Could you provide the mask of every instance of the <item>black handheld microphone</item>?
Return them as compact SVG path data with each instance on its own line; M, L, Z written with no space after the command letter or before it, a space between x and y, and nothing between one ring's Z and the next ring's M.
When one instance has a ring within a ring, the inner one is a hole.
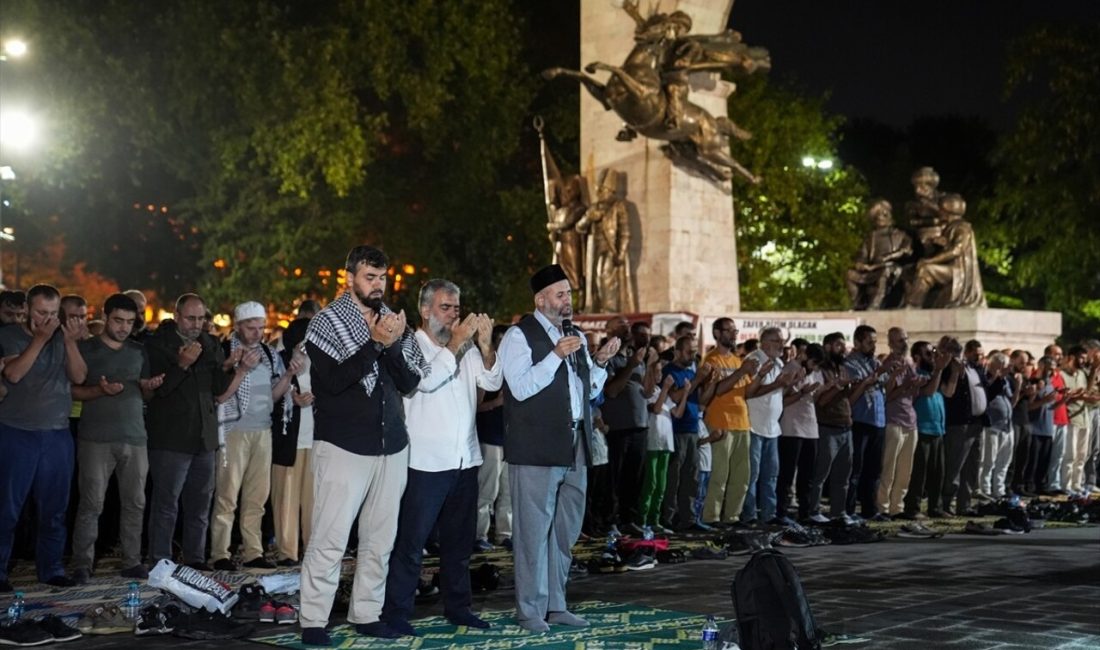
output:
M564 336L579 336L579 333L570 319L567 318L562 320L562 328ZM576 352L568 354L568 361L572 367L577 368L577 356Z

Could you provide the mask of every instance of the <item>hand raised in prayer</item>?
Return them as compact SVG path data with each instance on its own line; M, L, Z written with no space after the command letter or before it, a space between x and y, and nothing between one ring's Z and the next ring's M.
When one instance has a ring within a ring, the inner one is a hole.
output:
M105 376L101 376L98 383L98 386L105 396L114 396L120 394L124 389L124 385L120 382L109 382Z
M609 359L618 353L622 343L620 339L616 337L610 337L605 343L597 352L595 356L595 360L598 365L605 366Z

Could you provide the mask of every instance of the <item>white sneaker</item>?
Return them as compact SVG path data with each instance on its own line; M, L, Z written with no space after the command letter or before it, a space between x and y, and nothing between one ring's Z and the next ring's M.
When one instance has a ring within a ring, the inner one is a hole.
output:
M820 524L826 524L830 522L829 518L818 512L809 517L809 521Z

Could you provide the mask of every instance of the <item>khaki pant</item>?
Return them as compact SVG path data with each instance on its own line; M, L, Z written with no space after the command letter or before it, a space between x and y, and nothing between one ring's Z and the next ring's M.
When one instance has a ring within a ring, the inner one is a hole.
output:
M299 531L303 547L308 546L311 530L311 523L314 499L314 479L311 459L312 449L297 449L294 466L272 465L271 493L278 560L291 560L296 562L300 559L299 550Z
M110 443L78 440L77 447L78 482L80 499L73 532L72 568L91 571L94 561L95 544L99 529L99 518L103 509L106 491L112 474L117 477L121 504L120 535L122 558L121 569L128 569L141 564L141 541L145 500L145 485L149 465L146 447L122 443Z
M712 443L712 463L702 515L703 523L723 522L728 523L736 522L742 510L751 475L750 459L751 449L751 435L749 431L739 431L725 430L721 439Z
M368 624L379 620L384 599L390 557L396 537L399 510L408 475L408 448L388 456L367 456L354 454L328 442L316 441L313 450L314 488L315 501L312 520L312 534L302 563L300 624L302 628L323 627L327 624L340 577L340 571L352 524L358 519L359 542L348 619L352 624Z
M1067 428L1065 443L1065 452L1063 458L1061 471L1064 489L1071 492L1082 492L1084 484L1084 469L1085 461L1089 455L1089 427L1070 424Z
M272 450L270 428L257 431L227 432L225 447L218 452L213 513L211 525L211 560L215 562L230 557L229 547L235 512L240 498L241 513L239 525L242 542L241 559L245 562L261 557L263 553L261 530L264 508L270 492Z
M476 535L478 540L487 540L490 526L490 513L495 514L495 542L500 543L512 536L512 510L509 483L508 463L503 460L503 447L499 445L480 444L484 464L479 467L478 478L479 490L477 506L477 526Z
M911 429L894 424L886 424L883 451L882 470L876 496L876 505L879 512L891 515L903 513L903 501L909 485L913 466L913 460L919 434L915 428Z

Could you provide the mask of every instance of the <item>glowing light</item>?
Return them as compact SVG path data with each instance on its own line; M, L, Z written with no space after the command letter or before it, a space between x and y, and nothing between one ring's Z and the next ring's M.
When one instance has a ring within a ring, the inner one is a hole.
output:
M815 158L808 156L802 157L802 166L809 168L815 167L816 163Z
M23 110L14 109L0 113L0 142L17 150L27 149L34 141L37 135L37 126L33 118Z
M416 267L410 264L405 264L402 268L404 274L409 275L414 275L416 272Z
M20 39L10 39L5 42L3 46L3 53L14 58L19 58L25 55L28 50L27 44Z
M227 268L227 263L225 259L219 258L212 263L215 269L223 270Z

